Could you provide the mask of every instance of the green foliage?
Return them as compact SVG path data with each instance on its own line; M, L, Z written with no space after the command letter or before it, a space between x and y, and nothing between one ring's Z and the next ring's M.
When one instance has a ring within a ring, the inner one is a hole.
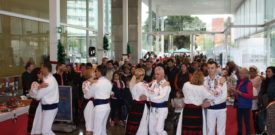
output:
M184 16L168 16L165 20L165 26L164 31L172 32L183 31L194 31L201 30L205 31L206 24L201 21L198 17ZM174 36L174 42L173 44L178 48L189 48L190 42L190 36L186 36L180 35L182 36ZM153 31L157 31L156 28L156 15L153 11L152 18L152 25ZM143 28L145 32L148 32L149 30L149 17L148 17ZM169 43L169 40L168 36L165 36L166 50L167 48L167 43ZM153 40L153 44L154 44L156 39L154 37ZM159 23L160 25L162 24L160 23ZM159 27L160 29L160 26Z
M64 47L61 42L59 38L58 43L58 63L65 64L65 51Z
M106 51L110 50L109 49L109 40L107 36L105 35L104 34L103 41L103 49Z
M198 17L184 16L168 16L170 17L166 18L165 23L165 31L175 31L192 30L201 30L206 27L205 26L206 24L201 21Z
M127 46L127 54L131 54L131 47L128 41Z
M156 13L154 12L152 12L152 27L153 31L156 30ZM149 19L149 15L145 23L145 27L144 25L143 29L145 32L149 32L149 24L150 20Z

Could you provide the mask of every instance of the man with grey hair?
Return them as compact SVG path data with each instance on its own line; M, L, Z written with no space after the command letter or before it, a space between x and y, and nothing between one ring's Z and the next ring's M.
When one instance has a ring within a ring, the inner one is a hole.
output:
M153 81L148 93L149 99L151 102L150 114L149 123L149 131L150 135L167 135L167 133L164 129L165 120L166 120L168 113L168 100L171 89L169 82L165 80L165 73L163 68L158 66L158 67L155 68L155 80Z

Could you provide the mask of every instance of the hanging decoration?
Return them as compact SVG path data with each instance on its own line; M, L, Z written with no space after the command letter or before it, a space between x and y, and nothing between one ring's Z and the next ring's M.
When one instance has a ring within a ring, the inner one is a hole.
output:
M108 51L109 49L109 40L107 36L106 37L106 33L103 38L103 47L104 51Z
M132 50L131 52L131 47L129 41L127 44L127 54L131 54Z
M65 52L64 47L61 42L59 38L58 43L58 63L65 64Z

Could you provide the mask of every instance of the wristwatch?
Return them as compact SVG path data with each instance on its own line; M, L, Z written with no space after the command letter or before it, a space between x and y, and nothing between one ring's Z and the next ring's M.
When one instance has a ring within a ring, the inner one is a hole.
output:
M211 101L210 104L212 106L216 103L213 101Z

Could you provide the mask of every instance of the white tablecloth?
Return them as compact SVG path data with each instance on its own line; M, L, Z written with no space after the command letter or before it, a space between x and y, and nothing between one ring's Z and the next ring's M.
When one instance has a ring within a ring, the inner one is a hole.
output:
M25 113L28 113L29 107L30 106L24 106L26 107L21 107L17 108L14 110L10 112L2 113L0 113L0 122L1 122L5 121L9 119L13 119L16 118L16 117L21 115Z

